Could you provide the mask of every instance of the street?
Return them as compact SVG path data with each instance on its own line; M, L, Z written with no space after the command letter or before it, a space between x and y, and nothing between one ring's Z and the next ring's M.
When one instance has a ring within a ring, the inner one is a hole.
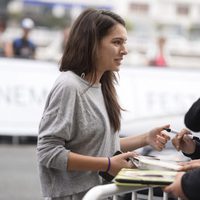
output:
M36 159L36 145L15 145L1 144L0 147L0 200L43 200L41 193L38 173Z

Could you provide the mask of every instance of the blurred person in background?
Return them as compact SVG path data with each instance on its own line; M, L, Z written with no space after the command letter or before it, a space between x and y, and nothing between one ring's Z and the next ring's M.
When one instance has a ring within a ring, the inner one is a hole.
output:
M181 150L185 156L190 157L192 160L188 162L182 163L182 168L179 170L183 171L187 171L186 173L184 172L179 172L173 184L172 184L165 189L166 192L169 192L173 194L177 197L181 197L183 199L195 200L199 200L200 198L200 143L200 139L197 137L190 138L188 135L192 135L190 131L186 129L183 129L182 131L173 138L172 142L176 149L179 151ZM194 102L186 114L185 117L184 121L187 128L195 132L200 132L200 99L199 99L195 102Z
M5 57L11 57L12 55L12 49L11 42L6 38L6 34L7 22L5 17L1 17L0 15L0 56Z
M34 27L34 23L32 19L28 18L24 18L21 22L21 27L23 31L22 36L20 38L16 38L13 42L13 56L16 57L22 58L33 59L35 58L36 45L34 43L29 37L30 32Z
M164 36L160 36L156 39L156 43L149 47L148 51L147 52L147 65L151 66L160 67L164 67L168 66L168 62L169 54L167 51L166 46L166 38Z
M127 33L124 20L119 16L112 12L104 10L87 9L77 18L72 27L69 36L62 58L60 66L61 73L54 85L48 97L42 118L40 123L39 130L37 149L40 177L43 194L46 200L80 200L90 188L102 184L102 180L98 173L99 171L103 171L113 176L117 174L121 168L128 168L135 167L126 159L135 156L134 152L128 152L138 148L149 145L158 150L162 150L169 139L169 136L162 132L164 127L169 127L169 125L156 128L138 136L132 136L119 139L121 108L118 101L115 86L116 78L114 72L119 71L122 60L127 53L126 43L127 37ZM115 152L121 150L123 154L113 156Z

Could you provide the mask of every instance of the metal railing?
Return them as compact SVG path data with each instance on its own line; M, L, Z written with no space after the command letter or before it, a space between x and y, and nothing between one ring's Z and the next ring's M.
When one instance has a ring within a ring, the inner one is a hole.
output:
M117 186L117 185L113 183L114 184L109 184L96 186L91 189L87 192L83 198L83 200L100 200L104 198L112 196L115 197L112 199L117 200L117 195L128 193L132 193L132 200L137 200L137 191L148 189L148 200L153 200L154 195L153 194L153 187L145 187L127 186ZM163 193L163 200L168 200L168 194L164 192ZM181 200L179 197L178 200Z

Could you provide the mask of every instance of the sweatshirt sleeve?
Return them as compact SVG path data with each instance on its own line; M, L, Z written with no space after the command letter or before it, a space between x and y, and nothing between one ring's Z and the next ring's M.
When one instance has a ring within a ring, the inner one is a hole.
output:
M191 200L199 200L200 198L200 169L194 169L196 170L192 170L185 173L182 178L181 182L183 191L187 198Z
M195 159L200 159L200 139L198 137L194 137L193 141L194 139L196 144L196 145L194 153L190 154L187 154L183 152L184 155L191 158L192 160Z
M61 170L66 170L67 168L68 152L69 154L70 150L65 148L65 143L70 140L71 136L71 127L74 114L75 101L76 95L76 91L73 90L73 88L60 86L54 89L48 97L47 102L43 116L40 123L39 130L38 142L37 147L37 154L39 163L44 166L48 168L53 168Z
M200 97L196 102L195 101L185 115L185 116L184 120L186 127L195 132L199 132L200 130Z

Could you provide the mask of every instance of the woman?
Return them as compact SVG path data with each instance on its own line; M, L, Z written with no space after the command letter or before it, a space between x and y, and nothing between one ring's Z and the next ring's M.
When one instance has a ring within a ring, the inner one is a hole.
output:
M98 171L105 171L114 177L121 168L129 168L133 166L127 159L134 156L134 152L127 152L149 144L158 150L162 150L169 137L162 132L163 128L168 126L159 127L139 136L119 139L118 131L120 130L120 114L121 108L118 102L114 85L115 79L114 72L119 70L119 67L123 58L127 53L126 45L127 33L124 20L120 17L112 12L101 10L88 9L81 14L72 26L68 41L65 48L60 67L61 74L56 81L48 97L42 119L40 124L37 149L39 161L40 175L42 185L43 195L52 199L60 199L64 200L73 199L81 199L88 190L96 185L101 184L101 179L98 175ZM118 150L126 152L116 156L111 156Z

